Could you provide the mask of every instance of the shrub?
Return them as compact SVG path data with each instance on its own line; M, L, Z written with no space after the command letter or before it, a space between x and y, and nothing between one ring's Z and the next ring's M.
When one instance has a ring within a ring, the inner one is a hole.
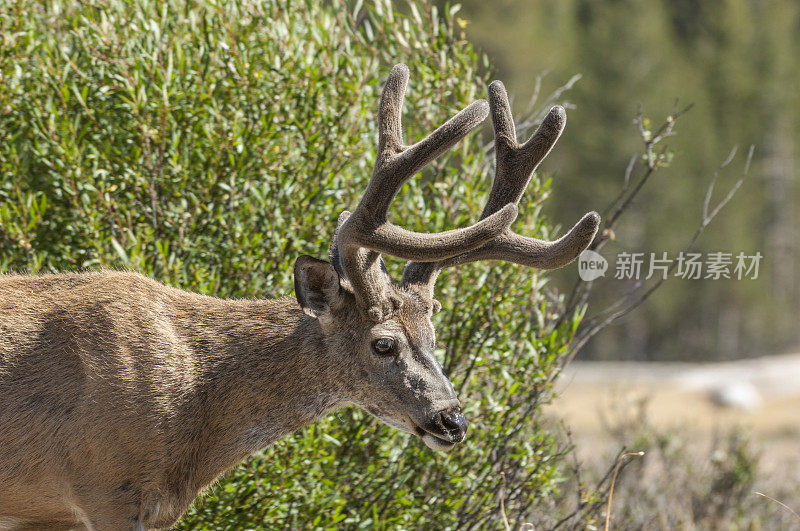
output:
M382 77L395 62L408 62L413 76L406 102L406 139L418 139L470 101L485 95L488 78L486 62L464 39L456 8L438 9L423 1L408 4L403 15L383 1L370 8L312 1L110 0L99 2L11 0L0 13L0 136L0 268L36 272L106 267L136 269L172 285L222 297L274 297L291 292L293 259L302 252L324 258L339 211L355 204L368 179L376 148L375 118ZM512 522L544 525L559 516L548 510L563 478L560 456L567 450L536 420L579 316L558 321L543 292L547 276L494 263L472 265L442 276L437 289L445 310L437 319L443 364L454 380L473 426L468 442L449 455L434 454L414 438L385 427L356 409L342 410L257 454L226 476L181 522L178 529L349 527L469 529L501 526L499 495ZM433 231L469 224L480 212L491 181L490 163L479 135L472 135L415 178L395 204L392 215L409 229ZM519 232L547 237L550 229L538 212L549 182L540 176L531 183L516 228ZM389 260L389 267L398 275L402 264Z

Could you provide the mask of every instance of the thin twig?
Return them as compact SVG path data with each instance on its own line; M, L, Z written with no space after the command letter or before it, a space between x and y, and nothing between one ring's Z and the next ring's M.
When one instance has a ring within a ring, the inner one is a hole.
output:
M726 196L715 208L710 214L706 215L704 210L704 221L706 224L710 222L729 201L742 185L749 171L755 147L754 145L751 145L748 153L742 178L739 179L731 189ZM731 154L731 158L735 153L735 147ZM714 182L713 180L710 188L713 187ZM724 164L728 163L727 159Z
M761 496L778 504L792 513L797 520L800 521L800 515L790 507L784 503L770 496L760 492L754 491L755 494Z
M636 161L636 157L637 156L633 155L630 160L625 172L624 179L623 187L623 191L625 191L629 188L631 175Z
M646 452L641 451L637 452L631 452L622 454L617 461L614 471L609 492L606 514L605 525L604 530L608 531L610 522L611 507L615 484L621 464L626 457L640 456L644 456Z
M505 531L510 531L510 528L505 509L504 502L505 493L506 487L506 479L505 472L501 472L502 484L500 495L500 505L501 515Z
M613 204L620 204L614 211L604 224L604 230L610 230L623 212L625 211L633 200L638 194L649 178L658 168L657 160L658 158L654 151L655 146L666 138L673 135L672 131L675 125L675 120L690 109L691 105L685 108L676 112L665 121L654 135L648 136L644 128L641 112L637 118L636 122L641 132L642 137L645 138L645 151L647 163L647 170L630 192L626 198L625 194L628 190L628 186L624 186L618 197ZM600 248L599 242L595 241L595 248Z
M552 526L549 530L554 531L574 519L584 514L592 513L601 506L603 502L599 500L592 502L585 502L580 500L575 509L569 514L563 517ZM619 467L619 463L623 463L623 467L627 462L620 461L622 457L626 452L627 448L623 447L618 453L612 464L603 476L595 483L594 491L601 494L606 492L603 487L612 477Z
M730 164L734 158L738 149L738 146L734 146L726 159L720 165L713 175L710 185L708 187L705 197L703 207L703 217L704 219L708 217L708 210L717 178L721 170Z

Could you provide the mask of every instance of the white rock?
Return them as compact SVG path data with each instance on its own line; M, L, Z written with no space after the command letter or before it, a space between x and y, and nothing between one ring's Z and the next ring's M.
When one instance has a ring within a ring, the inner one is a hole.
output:
M722 407L747 410L752 411L758 409L762 403L762 398L756 387L748 381L741 380L729 382L719 384L710 390L711 398L713 402Z

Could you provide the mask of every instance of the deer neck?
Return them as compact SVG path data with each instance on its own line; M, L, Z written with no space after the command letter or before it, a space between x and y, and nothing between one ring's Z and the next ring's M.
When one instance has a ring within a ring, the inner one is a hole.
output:
M195 334L191 340L198 366L194 403L187 411L204 412L195 427L200 431L198 438L206 446L199 453L204 463L197 469L210 472L213 477L197 478L201 484L206 484L247 456L314 421L329 411L345 403L337 379L331 372L341 365L331 355L325 347L323 334L319 322L303 313L295 299L285 298L271 301L224 301L222 305L192 327Z

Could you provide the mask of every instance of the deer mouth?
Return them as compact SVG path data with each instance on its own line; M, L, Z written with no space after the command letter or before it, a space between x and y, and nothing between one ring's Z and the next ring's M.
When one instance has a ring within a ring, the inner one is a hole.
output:
M423 428L409 417L405 416L405 421L394 419L373 407L365 407L366 411L388 425L402 431L416 435L432 450L445 452L449 451L459 442L464 439L455 440L449 439L443 434L438 434L427 430Z
M426 430L411 421L414 433L431 449L435 451L441 451L445 452L449 451L456 446L457 442L442 437Z

